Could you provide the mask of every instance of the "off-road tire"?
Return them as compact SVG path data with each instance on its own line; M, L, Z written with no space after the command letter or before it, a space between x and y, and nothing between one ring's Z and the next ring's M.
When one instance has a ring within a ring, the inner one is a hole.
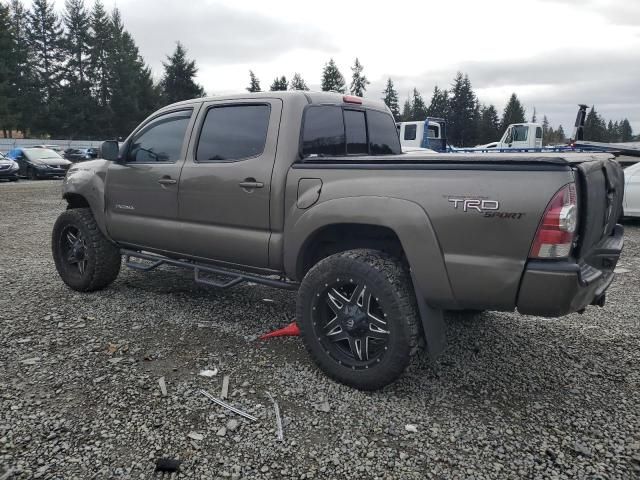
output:
M310 269L301 283L297 299L297 318L303 342L312 359L321 370L331 378L339 382L361 390L376 390L382 388L398 379L410 363L411 357L417 353L421 345L421 330L417 304L409 273L399 260L380 251L360 249L342 252L323 259ZM357 280L364 279L368 288L384 308L386 323L390 333L386 351L378 363L364 369L355 369L338 362L325 347L318 336L314 324L317 313L312 310L320 291L326 290L328 284L340 278L346 279L351 277Z
M89 208L69 209L62 213L55 222L52 234L52 252L57 271L64 282L75 291L88 292L103 289L114 281L118 276L121 265L121 256L117 247L110 242L101 232ZM79 274L64 258L62 243L65 239L61 238L68 226L77 229L85 240L86 250L86 265L83 274Z

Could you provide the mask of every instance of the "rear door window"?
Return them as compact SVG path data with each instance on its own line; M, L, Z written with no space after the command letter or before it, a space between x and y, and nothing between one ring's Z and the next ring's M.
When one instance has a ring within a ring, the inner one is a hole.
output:
M390 114L374 110L367 110L367 121L369 133L369 139L370 155L398 154L402 153L399 139L393 118Z
M323 156L345 155L345 135L342 108L338 106L313 106L306 109L303 134L303 157L314 155Z
M344 117L346 137L347 147L347 154L368 154L367 133L365 115L365 111L349 110L344 110Z
M196 161L200 162L215 161L234 161L257 156L263 153L266 140L270 116L270 105L231 105L211 108L207 113L201 131L196 153Z

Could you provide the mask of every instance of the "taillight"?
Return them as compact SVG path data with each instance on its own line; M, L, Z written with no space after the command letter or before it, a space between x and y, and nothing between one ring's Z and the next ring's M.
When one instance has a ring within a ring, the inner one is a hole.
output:
M576 233L578 217L578 209L575 183L570 183L561 188L553 197L546 210L537 231L530 253L530 258L564 258L570 255Z

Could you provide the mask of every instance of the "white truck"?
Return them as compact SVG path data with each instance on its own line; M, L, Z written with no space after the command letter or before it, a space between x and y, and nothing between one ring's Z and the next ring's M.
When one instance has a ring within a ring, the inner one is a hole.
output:
M491 149L537 149L543 147L543 129L541 124L535 123L519 123L515 124L510 124L500 140L499 141L477 146L476 148Z

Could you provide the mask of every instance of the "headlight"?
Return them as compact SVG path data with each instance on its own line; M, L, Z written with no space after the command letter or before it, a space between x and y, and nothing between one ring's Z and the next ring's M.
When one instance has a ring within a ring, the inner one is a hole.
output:
M17 162L13 161L10 167L9 166L9 170L18 170L19 168L19 166Z

